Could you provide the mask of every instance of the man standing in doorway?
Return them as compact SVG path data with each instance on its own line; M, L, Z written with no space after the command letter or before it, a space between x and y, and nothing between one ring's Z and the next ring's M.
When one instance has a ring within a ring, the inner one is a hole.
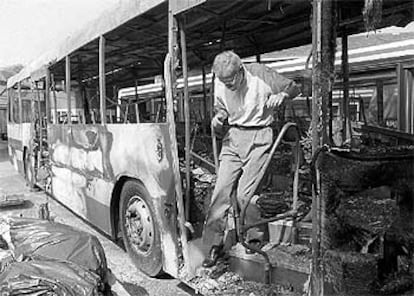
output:
M227 222L227 213L231 205L230 196L234 188L237 193L237 199L240 207L244 206L255 182L257 176L268 156L272 144L273 136L271 125L273 121L273 109L279 106L287 99L293 98L299 94L299 89L295 83L262 64L243 64L239 56L231 51L224 51L215 57L212 69L216 76L215 85L215 115L212 120L212 127L216 133L222 132L224 122L227 118L230 127L222 141L222 149L220 155L220 166L209 209L204 226L203 241L206 246L210 247L210 252L203 262L203 267L211 267L215 265L219 257L223 255L224 233ZM259 228L250 228L247 233L247 242L260 245L263 235ZM248 205L246 216L246 223L250 224L259 220L260 214L255 205Z

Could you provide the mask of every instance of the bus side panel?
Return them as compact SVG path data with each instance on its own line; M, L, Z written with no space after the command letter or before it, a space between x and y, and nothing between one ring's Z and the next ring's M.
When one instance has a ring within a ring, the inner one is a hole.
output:
M105 232L111 234L110 211L110 199L114 185L114 178L104 170L105 146L99 144L110 135L100 126L72 125L50 125L48 130L49 132L49 139L51 166L51 192L54 197L68 207L78 215L88 220L93 224Z
M109 234L111 234L110 208L112 193L114 185L119 178L126 176L136 179L143 183L149 193L155 209L156 218L160 227L161 240L164 257L164 270L173 275L177 274L178 266L178 252L176 232L176 208L173 176L168 128L166 124L110 124L106 125L50 125L49 130L49 140L51 160L52 182L52 193L56 198L78 214Z
M146 124L108 124L107 126L113 137L112 148L110 154L110 161L113 174L118 178L125 175L133 177L140 180L144 185L148 191L154 205L156 218L160 227L161 241L164 258L163 259L163 270L174 276L178 276L178 249L175 190L174 178L172 166L171 145L169 135L168 125L164 123L162 124L144 123Z
M30 134L31 125L32 124L28 123L17 124L9 122L7 127L8 141L8 149L10 160L15 169L20 173L24 175L24 148L29 146L30 138L31 132Z
M100 125L50 125L49 130L49 140L51 160L52 180L52 193L56 198L78 214L109 234L111 233L110 208L112 193L115 182L123 176L134 178L143 183L149 193L156 212L156 218L160 227L161 240L164 257L164 270L173 275L178 273L178 252L176 232L176 216L173 172L171 166L171 155L167 124L111 124L106 126Z

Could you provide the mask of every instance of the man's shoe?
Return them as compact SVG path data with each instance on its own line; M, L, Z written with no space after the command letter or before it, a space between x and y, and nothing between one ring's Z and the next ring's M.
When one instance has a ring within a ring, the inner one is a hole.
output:
M213 266L216 264L218 259L223 256L222 247L220 246L212 246L211 250L210 251L209 256L205 258L202 264L203 267L208 268Z

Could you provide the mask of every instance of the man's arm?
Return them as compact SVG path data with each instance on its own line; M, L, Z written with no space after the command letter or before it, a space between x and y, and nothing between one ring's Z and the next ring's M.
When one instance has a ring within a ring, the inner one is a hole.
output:
M272 91L272 96L280 93L284 93L283 99L292 99L300 94L300 89L294 81L278 73L274 70L262 64L252 64L245 67L254 75L257 76L261 79L268 85L269 85ZM281 97L281 95L278 96Z
M212 123L211 123L213 128L217 133L221 133L224 122L228 117L228 112L225 104L223 99L222 98L223 93L221 88L216 84L218 83L216 80L214 99L214 116L212 119Z

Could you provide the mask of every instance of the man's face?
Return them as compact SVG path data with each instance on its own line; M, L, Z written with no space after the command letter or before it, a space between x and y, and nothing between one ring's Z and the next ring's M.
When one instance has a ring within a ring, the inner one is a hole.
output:
M231 76L227 77L218 77L221 82L229 89L232 91L234 91L238 89L242 83L244 75L243 68L244 67L240 66L236 73Z

